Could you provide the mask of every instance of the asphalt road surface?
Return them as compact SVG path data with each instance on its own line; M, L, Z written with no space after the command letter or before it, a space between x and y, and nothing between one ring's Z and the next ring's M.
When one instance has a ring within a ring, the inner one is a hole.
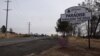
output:
M24 56L32 53L37 54L41 53L41 52L46 50L52 47L57 44L57 40L49 39L40 39L30 40L29 38L29 40L21 42L19 41L21 43L17 43L9 45L0 46L0 56ZM5 43L3 42L7 42L6 41L2 42L4 41L2 40L1 42ZM12 40L11 44L13 42ZM16 42L16 41L15 40L15 42Z
M14 38L4 39L0 39L0 46L5 46L17 43L26 42L35 40L49 38L47 37L25 37L23 38Z

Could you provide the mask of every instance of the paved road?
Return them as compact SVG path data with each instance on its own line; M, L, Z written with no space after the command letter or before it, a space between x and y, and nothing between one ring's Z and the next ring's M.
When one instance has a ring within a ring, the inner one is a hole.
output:
M43 51L50 48L55 45L57 44L57 40L49 39L43 39L45 40L41 39L37 39L39 40L34 40L30 41L22 42L16 44L4 46L0 46L0 56L22 56L27 55L32 53L37 54L38 54Z
M16 38L4 39L0 39L0 46L4 46L13 44L17 43L26 42L34 40L43 39L48 38L46 37L26 37L24 38Z

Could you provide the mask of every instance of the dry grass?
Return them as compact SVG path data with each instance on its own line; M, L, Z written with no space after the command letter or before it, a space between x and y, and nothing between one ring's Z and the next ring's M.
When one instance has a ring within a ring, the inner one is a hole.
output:
M79 38L75 38L71 37L73 38L69 38L69 44L67 48L59 48L59 46L57 46L48 50L44 52L43 52L39 55L37 56L100 56L100 39L91 39L91 49L88 49L88 40L86 39Z
M8 33L7 36L7 37L4 35L6 34L0 33L0 38L14 38L17 37L17 34L12 34Z
M4 33L0 33L0 39L5 38L15 38L26 37L30 37L30 35L24 34L15 34L7 33L7 35L6 37Z

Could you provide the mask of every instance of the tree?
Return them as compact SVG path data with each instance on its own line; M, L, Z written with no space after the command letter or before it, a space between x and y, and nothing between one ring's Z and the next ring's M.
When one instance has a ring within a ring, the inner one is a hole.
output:
M9 30L10 33L13 33L13 29L11 27Z
M6 28L4 24L1 28L1 32L4 33L6 33Z
M59 32L65 35L67 33L71 32L73 30L72 26L69 22L65 21L61 21L61 19L58 19L57 23L56 32Z
M100 23L100 14L97 18L97 16L92 16L91 23L91 36L92 34L95 38L97 28L99 23ZM99 18L98 19L98 17L99 17Z

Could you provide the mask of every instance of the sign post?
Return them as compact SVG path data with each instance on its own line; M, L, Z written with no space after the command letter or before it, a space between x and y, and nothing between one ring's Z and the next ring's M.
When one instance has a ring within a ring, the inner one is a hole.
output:
M89 32L90 34L89 28L90 24L89 26L89 19L88 21L88 47L90 50L90 35Z

